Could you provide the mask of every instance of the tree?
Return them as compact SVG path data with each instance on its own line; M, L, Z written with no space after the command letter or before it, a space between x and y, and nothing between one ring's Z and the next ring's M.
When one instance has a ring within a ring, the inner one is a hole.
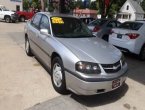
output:
M98 2L99 6L99 13L100 13L102 18L105 18L109 13L109 11L112 5L115 0L95 0Z
M75 7L79 7L77 8L84 9L85 8L83 4L82 0L77 0L75 3Z
M28 10L30 7L30 5L29 0L23 0L23 8L24 10Z
M90 3L89 9L98 10L97 3L98 2L94 1Z
M98 5L99 10L99 14L100 13L102 18L106 18L107 16L110 17L114 14L118 12L123 4L124 4L126 0L96 0L96 2L97 2L99 6Z
M141 6L145 12L145 0L143 0L141 4Z
M60 13L69 13L74 9L75 5L75 0L60 0Z
M44 11L45 11L45 3L44 5L45 1L46 0L41 0L41 10Z

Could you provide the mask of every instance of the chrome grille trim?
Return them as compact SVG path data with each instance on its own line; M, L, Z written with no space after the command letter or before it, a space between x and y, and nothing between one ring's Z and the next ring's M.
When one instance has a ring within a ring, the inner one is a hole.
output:
M106 73L114 73L118 72L121 68L121 64L120 59L119 61L113 64L101 64L101 65Z

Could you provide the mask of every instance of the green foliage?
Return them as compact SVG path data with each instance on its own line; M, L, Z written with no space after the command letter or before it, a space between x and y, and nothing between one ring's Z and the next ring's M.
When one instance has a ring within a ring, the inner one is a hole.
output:
M30 6L29 1L30 0L23 0L23 8L24 10L28 10Z
M75 7L77 7L81 9L84 9L85 8L83 3L82 0L77 0L75 3Z
M102 17L106 17L107 16L111 18L112 18L114 14L118 14L117 13L125 2L127 0L110 0L110 3L108 7L105 7L105 0L96 0L96 1L98 5L97 4L99 12L102 16Z
M48 6L48 10L49 12L53 12L54 10L53 4L51 2Z
M95 2L94 0L92 3L91 1L89 8L95 10L97 10L98 9L97 4L96 0Z
M23 0L23 9L25 10L29 10L29 8L39 9L40 5L40 1L38 0L32 0L30 3L30 0Z
M145 0L143 0L143 3L142 1L141 6L145 12Z

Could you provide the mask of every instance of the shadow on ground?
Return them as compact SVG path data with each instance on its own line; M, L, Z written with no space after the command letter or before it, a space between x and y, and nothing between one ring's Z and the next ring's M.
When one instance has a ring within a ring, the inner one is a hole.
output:
M128 64L129 71L127 72L129 73L128 76L130 78L144 85L145 85L145 61L140 61L137 56L132 54L127 54L126 52L125 57Z
M105 105L111 103L112 103L118 100L124 96L128 90L128 88L129 88L127 84L124 84L123 86L118 89L114 91L103 94L96 95L90 96L80 96L73 94L70 96L72 98L79 103L84 105L88 107L93 107Z

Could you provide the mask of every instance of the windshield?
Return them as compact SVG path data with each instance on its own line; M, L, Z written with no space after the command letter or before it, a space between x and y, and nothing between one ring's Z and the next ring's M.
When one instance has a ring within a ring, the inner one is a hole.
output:
M127 29L135 30L139 30L140 28L143 24L144 23L134 22L126 22L122 24L118 27L120 28Z
M82 38L91 37L95 37L92 34L92 33L87 27L84 23L80 22L82 21L76 18L68 17L51 17L51 21L53 34L57 37L62 38Z
M99 19L98 19L94 21L89 24L89 26L101 26L107 22L107 20Z
M4 11L10 11L4 6L3 6L0 8Z

